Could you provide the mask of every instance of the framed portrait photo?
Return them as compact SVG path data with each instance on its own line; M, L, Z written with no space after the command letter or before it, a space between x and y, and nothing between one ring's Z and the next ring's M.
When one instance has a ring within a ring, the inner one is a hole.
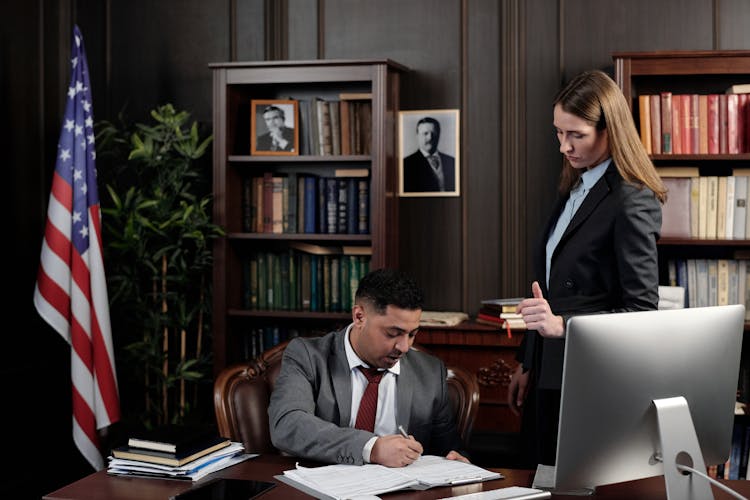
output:
M299 136L298 101L294 100L251 100L251 155L299 155Z
M460 174L459 109L439 109L435 110L403 111L399 112L398 132L399 136L399 197L460 197Z

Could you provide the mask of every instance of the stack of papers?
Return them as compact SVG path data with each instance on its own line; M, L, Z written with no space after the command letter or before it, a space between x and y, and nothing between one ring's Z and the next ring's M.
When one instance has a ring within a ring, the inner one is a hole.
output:
M244 445L233 441L230 445L181 466L172 466L134 460L108 457L109 461L107 472L114 475L134 475L138 476L180 479L196 481L215 471L222 469L256 456L258 454L244 454Z
M402 468L391 468L376 464L368 464L360 466L348 465L335 465L313 468L302 467L298 465L295 469L286 471L275 478L318 498L337 500L366 495L374 495L406 489L422 490L438 486L465 484L503 478L501 474L487 470L477 466L436 456L425 455L410 465Z

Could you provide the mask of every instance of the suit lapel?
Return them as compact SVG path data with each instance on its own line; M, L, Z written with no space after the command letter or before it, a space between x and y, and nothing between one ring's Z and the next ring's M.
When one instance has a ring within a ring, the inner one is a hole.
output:
M612 162L603 175L586 196L581 206L576 212L562 236L555 252L562 247L564 243L589 217L600 203L611 191L610 187L611 183L610 178L613 174L616 174L616 168Z
M351 395L352 389L350 369L348 363L344 346L346 339L345 330L342 330L334 342L332 354L328 361L331 378L336 400L338 404L340 417L339 426L348 427L351 416Z
M413 379L413 372L412 371L408 352L400 361L400 373L397 378L397 403L396 407L397 413L397 425L402 425L405 429L409 429L409 424L412 405L413 390L415 386L415 382Z

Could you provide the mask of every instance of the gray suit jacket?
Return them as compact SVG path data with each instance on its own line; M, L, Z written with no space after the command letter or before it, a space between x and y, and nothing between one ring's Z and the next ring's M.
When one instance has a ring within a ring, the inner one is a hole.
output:
M345 329L322 337L294 339L285 349L281 369L271 399L268 411L272 443L279 449L296 456L328 463L363 464L362 452L366 442L375 434L348 427L351 414L351 376L344 349ZM442 361L426 353L410 350L400 361L401 366L397 381L397 424L401 425L423 445L425 454L443 455L452 450L461 451L462 444L456 430L446 386L446 369Z

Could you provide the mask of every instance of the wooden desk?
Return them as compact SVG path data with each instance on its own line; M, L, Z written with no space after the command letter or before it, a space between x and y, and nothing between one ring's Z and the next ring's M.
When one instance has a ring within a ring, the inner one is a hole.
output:
M192 488L194 484L190 482L172 480L133 478L107 475L106 471L99 471L43 497L46 500L167 500L172 496ZM274 481L278 485L261 496L263 500L307 499L311 497L292 487L274 480L273 476L294 467L296 458L273 455L265 455L241 463L208 476L204 481L219 477ZM412 491L385 494L386 500L419 499L434 499L512 486L530 486L533 478L533 470L492 469L504 474L505 479L452 487L435 488L418 492ZM596 494L590 498L616 500L664 500L666 496L663 477L654 477L643 480L627 482L598 488ZM721 481L745 496L750 496L750 481ZM733 498L718 488L712 488L716 500ZM552 495L561 500L571 500L569 496Z
M508 337L506 331L471 321L466 321L454 327L421 327L416 339L417 343L424 346L447 364L456 365L475 373L480 384L480 404L477 418L474 425L474 431L486 431L508 433L516 433L520 431L520 418L513 414L507 404L507 389L511 375L518 365L515 359L515 353L523 338L524 332L512 332L512 338Z

